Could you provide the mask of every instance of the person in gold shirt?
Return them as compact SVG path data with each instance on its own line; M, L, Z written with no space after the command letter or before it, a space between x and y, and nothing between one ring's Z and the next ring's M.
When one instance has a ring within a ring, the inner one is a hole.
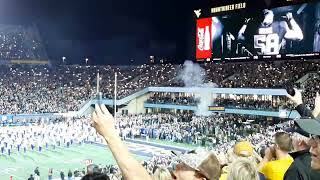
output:
M257 171L257 162L260 162L262 158L255 152L252 144L248 141L240 141L234 146L233 150L228 152L228 164L222 169L222 173L219 180L226 180L232 178L234 179L232 175L229 174L230 168L229 164L230 165L234 162L240 161L245 160L243 161L249 160L253 164L255 168L253 168ZM260 173L257 172L258 177L259 180L265 180L264 176ZM246 167L250 167L248 166L243 166Z
M289 134L284 132L279 132L275 134L275 142L273 146L267 149L266 148L265 156L261 162L260 163L258 168L261 173L265 176L267 180L283 180L284 176L284 175L294 160L293 159L289 154L289 153L292 149L292 140Z

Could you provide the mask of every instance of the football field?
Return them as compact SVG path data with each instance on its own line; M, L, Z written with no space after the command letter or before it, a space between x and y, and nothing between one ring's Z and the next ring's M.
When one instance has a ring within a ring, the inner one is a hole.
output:
M116 163L108 147L100 144L85 144L81 145L74 145L68 148L64 147L58 147L55 149L50 148L48 149L44 149L41 153L37 151L29 151L25 153L21 152L22 153L14 152L11 156L5 155L0 155L0 180L8 180L11 175L14 180L26 180L32 174L34 174L34 168L39 167L41 179L42 180L48 179L48 172L49 168L53 168L53 178L60 178L60 171L63 170L66 178L69 169L73 172L76 168L80 170L86 167L86 160L92 160L93 164L99 165L100 164L104 166L110 164L114 164ZM181 152L188 148L177 147L164 143L147 143L143 141L131 141L126 143L128 148L138 161L147 160L155 154L159 155L164 154L169 154L172 150Z
M33 172L36 167L40 167L39 168L41 179L48 179L48 172L49 168L53 168L54 172L53 177L55 178L59 178L61 169L63 170L66 176L69 169L73 171L77 168L80 170L85 167L86 160L92 160L94 164L100 164L104 165L111 164L115 164L115 161L113 157L111 152L106 147L88 144L78 146L73 146L69 148L65 148L59 147L54 150L52 149L45 150L41 153L34 151L30 151L26 153L18 153L16 152L10 156L0 156L0 180L9 180L9 177L12 175L14 180L26 180ZM137 160L143 160L149 157L144 156L140 156L136 155Z

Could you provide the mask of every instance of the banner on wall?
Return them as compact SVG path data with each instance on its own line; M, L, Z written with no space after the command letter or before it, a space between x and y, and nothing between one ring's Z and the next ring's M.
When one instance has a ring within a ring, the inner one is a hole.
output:
M197 20L196 45L196 58L199 59L211 58L212 56L212 39L211 35L212 29L212 18L203 18Z

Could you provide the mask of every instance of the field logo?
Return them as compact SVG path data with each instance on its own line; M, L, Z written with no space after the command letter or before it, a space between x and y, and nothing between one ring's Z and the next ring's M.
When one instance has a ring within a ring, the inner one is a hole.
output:
M194 12L198 19L201 15L201 9L197 10L194 10Z

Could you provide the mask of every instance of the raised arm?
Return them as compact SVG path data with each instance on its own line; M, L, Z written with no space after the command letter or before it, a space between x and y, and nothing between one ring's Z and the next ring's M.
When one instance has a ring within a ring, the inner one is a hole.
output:
M104 138L113 154L119 167L120 168L125 179L130 180L151 180L151 176L148 173L143 167L132 155L129 151L127 147L121 140L116 131L115 126L114 119L105 106L106 105L96 105L92 117L92 121L95 128L98 133Z
M286 18L288 25L286 23L286 33L284 37L286 38L284 39L295 40L299 40L299 41L303 39L303 33L301 29L294 19L292 13L287 13L286 16ZM289 27L290 25L291 29Z
M313 117L313 114L311 110L309 109L303 104L302 95L300 91L298 89L294 88L295 94L296 95L292 96L288 94L287 96L294 104L296 108L296 109L302 118L303 117Z
M246 18L245 21L244 25L242 26L238 33L238 40L245 40L245 35L244 35L247 28L248 24L251 19L252 18Z

